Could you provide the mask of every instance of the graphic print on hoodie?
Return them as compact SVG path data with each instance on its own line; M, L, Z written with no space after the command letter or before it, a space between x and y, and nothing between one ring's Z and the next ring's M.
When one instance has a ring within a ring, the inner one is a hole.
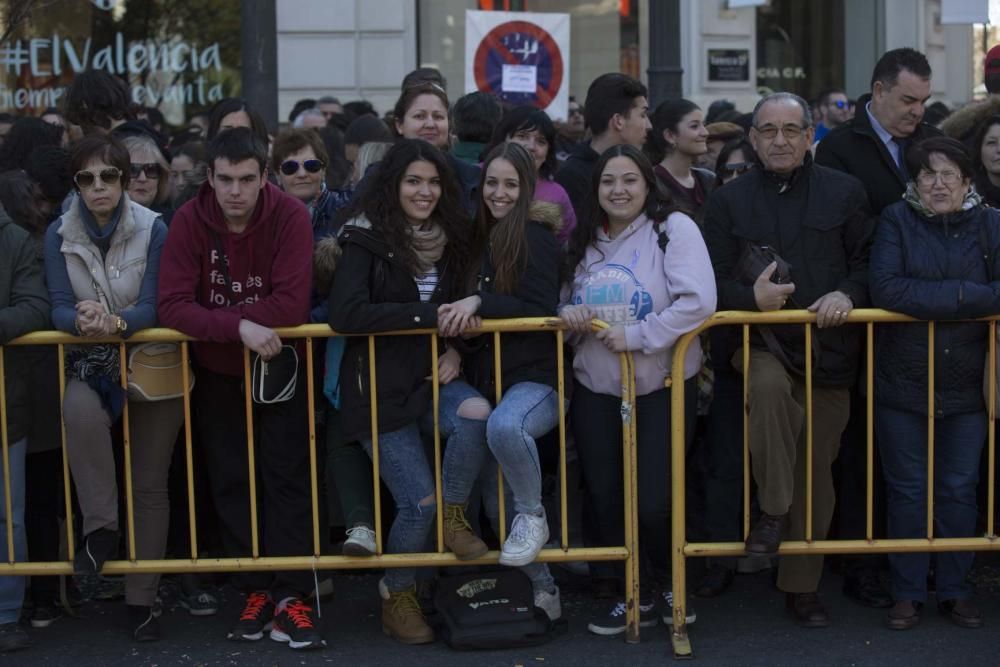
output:
M639 260L639 249L633 251L630 268L614 263L606 265L595 273L586 275L574 293L574 304L587 304L594 311L597 318L611 325L618 324L626 325L642 320L653 311L653 297L633 271Z
M193 344L194 355L200 365L215 373L243 376L242 348L240 344L239 325L242 318L270 328L294 326L308 322L312 273L312 231L308 212L300 202L268 183L261 191L254 212L245 230L237 234L229 230L213 189L206 182L195 199L180 208L173 218L161 260L158 305L158 315L162 326L177 329L201 341Z

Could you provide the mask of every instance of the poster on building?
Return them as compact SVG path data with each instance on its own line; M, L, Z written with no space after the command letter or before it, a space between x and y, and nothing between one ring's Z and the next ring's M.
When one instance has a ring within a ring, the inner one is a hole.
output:
M466 14L465 93L481 91L492 93L506 103L513 105L533 104L544 110L555 120L566 120L568 113L570 18L569 14L549 13L483 11L469 10Z
M54 0L36 3L0 0L0 110L20 115L36 115L47 107L58 107L75 75L89 69L103 70L128 82L134 105L159 108L169 124L181 124L193 111L206 109L224 97L240 94L240 3L229 0Z

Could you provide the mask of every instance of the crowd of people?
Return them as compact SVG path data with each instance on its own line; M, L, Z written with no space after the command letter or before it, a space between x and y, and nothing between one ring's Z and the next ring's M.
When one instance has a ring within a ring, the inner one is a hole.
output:
M559 586L539 554L551 537L545 502L563 410L580 469L583 543L591 547L623 544L621 352L633 353L636 393L641 627L671 623L670 386L684 383L691 502L702 512L688 534L714 542L741 540L743 421L748 420L755 515L743 558L712 558L693 587L695 597L723 595L737 572L771 567L783 540L805 538L809 506L813 538L865 536L866 420L861 329L846 324L853 308L879 307L927 320L967 320L1000 313L1000 110L989 100L928 123L931 69L922 53L905 48L886 52L874 67L870 92L853 102L839 89L823 93L813 104L786 91L767 95L747 114L720 100L706 113L688 99L667 100L651 111L644 84L620 72L598 76L560 124L533 106L505 108L491 94L471 93L451 104L438 71L423 68L406 75L393 111L380 118L369 103L303 99L277 133L242 99L225 99L172 135L156 109L136 109L123 82L99 70L78 75L61 107L36 117L0 117L0 344L32 331L55 329L81 338L65 350L65 393L60 395L57 353L50 347L7 347L4 362L15 559L58 561L62 483L60 412L78 522L74 573L93 576L122 554L145 561L187 553L182 432L184 393L190 389L203 554L223 556L312 554L309 423L317 425L323 496L336 496L342 515L342 553L363 558L377 552L371 459L377 450L381 480L395 504L384 553L422 553L442 512L445 547L460 560L479 560L502 533L499 564L520 569L531 582L535 603L552 621L562 618ZM878 467L876 532L894 538L926 536L928 340L923 324L878 326L874 395ZM984 510L977 496L988 419L982 386L989 330L985 323L941 322L934 341L934 536L971 537ZM984 624L967 580L972 554L890 554L890 589L883 586L881 557L845 558L844 592L863 605L888 608L887 625L903 631L919 623L932 575L937 609L962 628ZM262 571L231 576L246 603L226 635L234 642L272 638L298 650L326 646L313 603L320 593L307 571ZM59 618L57 577L0 577L0 652L28 646L26 627L44 628ZM379 581L382 630L398 642L423 645L436 637L422 609L423 580L415 568L395 567ZM718 310L772 311L805 309L817 315L811 346L798 326L757 326L746 351L733 328L716 327L689 346L682 379L671 377L674 344ZM824 569L822 556L782 556L775 579L794 622L822 628L831 622L816 592ZM499 369L493 337L475 333L484 319L559 316L567 326L566 404L561 406L555 338L543 332L503 334ZM115 344L156 325L192 336L192 387L138 369L145 359L179 355L172 344ZM586 621L590 632L612 636L626 631L622 563L594 563L588 569L594 595L608 602L605 612ZM138 642L159 639L158 574L132 574L123 581L131 637ZM274 330L311 322L348 334L437 329L437 345L427 334L314 340L318 394L310 415L304 341L284 341ZM180 603L194 615L215 615L219 601L205 581L180 577ZM253 361L290 373L285 387L244 386L244 347ZM129 438L134 535L121 506L122 470L115 451ZM424 444L437 427L443 439L441 502L437 508L434 461ZM806 415L812 415L812 498L806 500ZM257 518L251 517L248 438L254 445ZM503 473L507 525L501 531L497 475ZM806 363L812 366L812 408L806 408ZM7 542L6 506L0 503L0 545Z

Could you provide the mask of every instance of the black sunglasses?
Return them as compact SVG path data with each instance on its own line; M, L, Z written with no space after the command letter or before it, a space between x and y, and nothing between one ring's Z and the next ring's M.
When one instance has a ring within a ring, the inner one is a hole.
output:
M298 172L300 166L300 162L295 160L286 160L280 164L280 170L284 175L289 176L293 175ZM323 169L325 165L321 160L315 159L309 159L302 162L301 165L308 173L316 173Z
M721 170L723 174L741 175L741 174L745 173L754 167L754 162L742 162L740 163L727 164Z
M120 181L122 173L118 168L110 167L101 170L97 173L85 170L77 172L72 179L79 188L88 188L93 186L95 182L95 178L99 178L103 184L112 184Z
M156 163L131 163L130 168L130 174L132 179L138 179L140 175L144 173L147 178L153 180L159 179L161 174L161 167Z

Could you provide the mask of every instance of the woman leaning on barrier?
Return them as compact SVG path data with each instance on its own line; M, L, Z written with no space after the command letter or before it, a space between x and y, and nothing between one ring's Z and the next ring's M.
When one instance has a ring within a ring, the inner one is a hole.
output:
M640 591L640 626L649 627L658 622L653 588L661 588L664 623L672 623L670 517L670 390L665 387L671 377L672 349L678 338L702 324L715 311L717 294L712 266L700 232L692 218L672 204L669 195L658 182L648 159L631 145L619 145L606 150L594 166L592 185L593 220L581 220L571 239L568 267L574 272L572 282L564 288L560 314L574 333L574 388L571 421L584 481L589 492L598 546L623 544L623 474L620 352L633 352L636 384L637 456L640 561L644 590ZM686 427L692 427L695 415L696 380L702 357L698 339L693 340L685 358ZM589 631L607 636L625 632L625 603L618 600L607 613L588 623ZM606 576L622 577L621 566L591 565ZM611 327L592 334L591 318L603 320ZM687 623L695 621L693 610L688 606Z
M340 333L372 333L439 327L438 306L466 296L467 266L472 257L471 224L463 212L455 175L442 153L432 145L416 138L399 140L365 181L340 236L343 252L335 273L329 301L329 325ZM360 440L371 457L377 435L372 433L370 364L375 364L375 398L379 470L397 505L397 514L388 536L387 553L416 553L424 550L436 513L434 472L425 453L420 432L433 433L431 338L429 334L376 337L374 358L370 358L368 337L349 338L339 370L343 438ZM439 341L437 365L440 384L440 430L448 439L443 461L443 498L446 514L445 543L460 559L480 557L487 548L466 523L463 509L486 458L485 433L491 405L460 378L460 353L445 339ZM422 615L415 591L415 568L389 568L380 584L383 632L405 644L431 643L435 634Z
M973 161L962 144L953 139L934 137L915 145L905 156L911 178L903 200L885 209L877 228L870 261L870 287L874 306L929 320L969 319L1000 313L1000 212L982 205L980 197L971 186L974 175ZM934 451L934 538L974 537L977 513L976 497L980 457L987 431L987 416L983 399L983 370L989 331L984 323L942 323L935 326ZM875 374L875 423L887 490L889 538L926 538L927 485L928 327L920 324L887 324L878 326ZM973 552L938 553L933 557L938 610L962 627L981 627L983 618L969 598L972 586L965 581L973 562ZM895 603L887 618L890 629L909 629L917 624L927 596L927 576L932 563L930 553L889 554Z
M76 144L70 160L77 192L66 212L48 228L45 243L45 270L55 328L84 338L120 336L124 338L156 324L157 275L167 229L156 213L130 200L126 190L129 184L130 154L118 140L102 135L90 135ZM67 380L63 404L67 452L82 514L84 539L74 559L75 573L96 574L118 553L123 521L119 518L118 492L111 429L121 417L126 396L120 382L119 345L78 345L66 349ZM128 426L131 443L136 558L144 560L163 558L169 520L167 479L172 449L184 416L181 398L158 401L130 401ZM158 628L152 609L159 581L159 574L126 575L126 593L132 637L140 642L158 639Z
M480 240L478 292L455 303L443 305L439 311L439 326L451 337L461 333L461 325L475 317L506 318L555 316L559 299L559 243L554 232L561 226L561 210L552 204L532 206L536 174L531 155L517 143L509 142L496 145L485 158L478 223ZM545 610L552 621L561 617L559 591L546 565L534 562L550 535L542 497L542 473L536 441L559 425L558 382L554 335L547 332L505 333L501 340L501 365L502 397L489 417L486 430L488 446L503 469L504 481L513 493L507 516L514 517L498 562L504 565L522 567L533 584L535 605ZM496 395L493 336L488 334L471 343L466 355L468 379L482 395L492 398ZM499 523L499 505L497 495L497 466L491 460L483 471L484 506L496 529Z

